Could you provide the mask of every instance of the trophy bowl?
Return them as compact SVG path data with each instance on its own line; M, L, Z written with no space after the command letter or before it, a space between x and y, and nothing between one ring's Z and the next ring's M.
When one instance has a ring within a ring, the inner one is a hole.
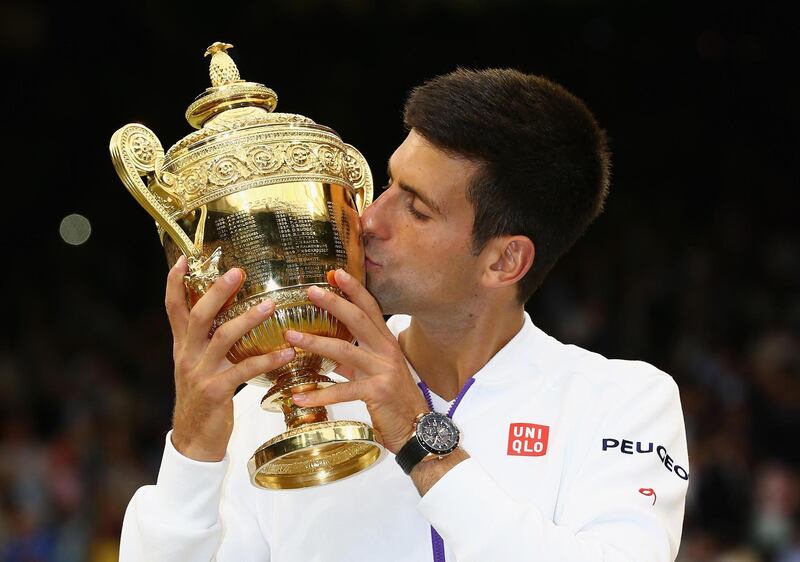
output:
M289 347L283 336L287 329L354 341L347 328L334 317L308 300L307 290L311 285L341 294L327 279L327 273L340 267L364 283L364 254L358 214L372 201L372 172L360 152L344 142L334 131L300 115L275 113L277 94L260 84L243 81L227 50L233 46L217 42L205 52L211 56L210 74L212 85L189 106L185 117L197 130L173 145L165 154L156 134L141 124L126 124L113 135L110 147L113 164L128 190L154 219L170 266L182 255L188 256L189 271L185 277L188 304L194 305L222 272L236 266L245 272L243 284L212 322L211 331L269 297L275 302L275 313L240 339L227 353L231 362ZM270 489L302 488L334 481L368 468L383 451L375 431L362 421L328 420L325 407L298 407L291 395L335 384L328 375L337 367L335 361L297 348L294 360L282 367L256 377L247 383L268 388L260 406L268 411L282 412L288 429L264 443L249 460L248 468L253 485Z

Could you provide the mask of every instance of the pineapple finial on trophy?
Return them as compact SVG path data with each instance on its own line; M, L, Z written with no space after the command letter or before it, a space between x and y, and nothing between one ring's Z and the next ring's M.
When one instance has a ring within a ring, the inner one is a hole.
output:
M206 51L204 56L212 55L209 71L211 82L213 87L217 87L233 83L242 82L238 69L231 57L227 54L227 50L233 48L232 44L220 42L214 42Z
M219 115L229 110L247 107L261 109L268 113L274 112L277 102L277 95L273 90L261 84L242 80L236 64L226 52L234 46L223 42L215 42L205 50L204 56L211 56L209 74L212 85L196 98L186 111L185 117L192 126L199 129ZM240 121L233 118L232 123Z

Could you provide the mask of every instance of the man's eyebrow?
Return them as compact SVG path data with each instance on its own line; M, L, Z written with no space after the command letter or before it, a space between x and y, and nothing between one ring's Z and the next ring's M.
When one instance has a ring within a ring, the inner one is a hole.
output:
M398 187L403 190L413 195L438 214L443 216L441 208L438 204L412 186L409 185L403 182L398 182ZM387 177L391 179L392 176L390 163L387 162Z

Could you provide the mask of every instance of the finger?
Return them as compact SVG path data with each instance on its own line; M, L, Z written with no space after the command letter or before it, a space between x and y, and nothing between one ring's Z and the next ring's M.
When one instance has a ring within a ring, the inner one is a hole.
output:
M360 342L377 350L385 349L389 340L382 329L375 325L369 314L354 303L345 299L333 292L324 290L316 286L311 286L308 290L309 298L313 304L329 312L341 322L345 324L353 336ZM385 324L381 318L381 322L385 329Z
M367 289L354 277L342 269L335 270L336 285L343 291L354 304L366 313L376 327L386 336L395 339L394 336L386 325L383 317L383 313L377 301Z
M301 393L293 394L293 400L299 405L304 406L323 406L338 403L364 399L363 393L365 388L361 382L349 382L345 383L338 383L323 389Z
M225 385L226 389L231 390L259 375L281 367L291 361L295 356L295 350L290 347L267 354L250 357L240 362L219 375L220 383Z
M167 277L165 300L165 306L171 329L174 341L177 343L183 340L185 336L189 317L189 310L186 300L184 280L184 276L188 270L186 257L182 255L176 262L170 270Z
M268 298L257 305L252 307L246 312L224 323L217 328L206 351L208 361L215 362L223 359L234 344L243 336L269 317L274 311L274 302Z
M226 302L239 287L243 278L243 272L237 268L233 268L216 280L211 287L192 308L189 314L189 319L186 332L186 341L185 345L187 352L194 354L203 352L208 342L208 336L212 322Z
M317 354L330 359L346 367L353 368L369 374L381 365L382 361L373 354L366 351L361 347L357 347L345 340L287 330L284 335L286 340L289 344Z
M354 380L356 377L356 370L352 367L340 364L335 368L334 373L343 377L349 380Z

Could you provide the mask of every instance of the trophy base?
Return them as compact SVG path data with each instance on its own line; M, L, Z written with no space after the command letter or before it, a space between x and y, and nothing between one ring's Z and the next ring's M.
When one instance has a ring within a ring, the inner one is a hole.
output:
M257 450L247 463L251 481L255 486L268 489L296 489L324 484L344 478L367 468L377 460L383 450L372 427L362 422L342 420L308 423L291 429L269 440Z

